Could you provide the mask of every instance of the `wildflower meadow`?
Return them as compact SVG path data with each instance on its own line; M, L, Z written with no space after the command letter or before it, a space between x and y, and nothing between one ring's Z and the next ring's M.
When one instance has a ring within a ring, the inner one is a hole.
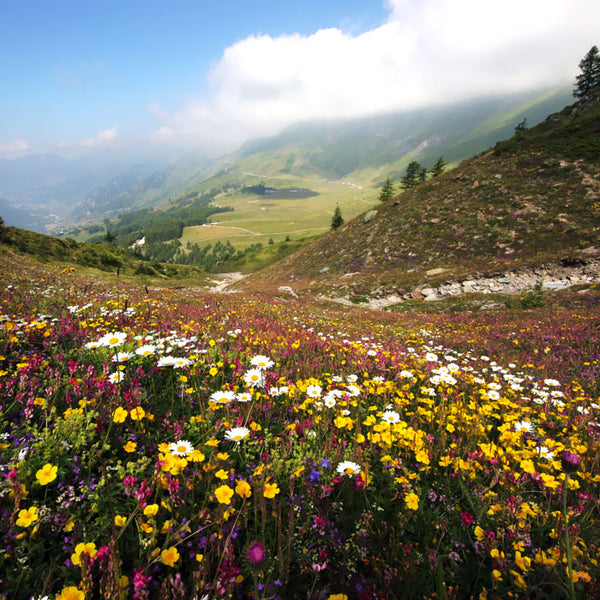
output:
M0 598L8 600L175 599L211 600L221 598L352 600L412 598L600 598L600 405L598 379L600 364L600 311L593 306L530 311L426 316L379 313L267 297L215 294L192 288L170 290L88 279L74 272L40 271L35 278L4 274L0 291Z

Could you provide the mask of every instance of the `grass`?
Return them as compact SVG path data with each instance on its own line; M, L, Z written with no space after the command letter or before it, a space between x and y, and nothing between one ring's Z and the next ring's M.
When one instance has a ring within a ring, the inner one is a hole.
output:
M321 234L329 230L332 214L339 203L344 218L349 219L376 205L376 190L360 190L345 184L321 181L278 178L277 179L245 176L246 185L262 182L272 187L308 187L317 192L317 196L298 199L278 199L264 195L249 194L231 191L220 194L215 199L215 204L234 208L233 212L220 213L212 218L214 225L209 226L185 227L181 242L211 243L228 241L235 247L241 249L258 242L266 244L271 238L275 241L281 241L287 238L296 239Z

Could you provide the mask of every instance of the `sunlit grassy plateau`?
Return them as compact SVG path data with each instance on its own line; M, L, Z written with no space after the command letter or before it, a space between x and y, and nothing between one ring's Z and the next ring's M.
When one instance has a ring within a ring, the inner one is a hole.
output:
M49 265L7 251L0 254L0 597L12 600L47 597L51 599L351 598L592 598L600 595L599 416L600 315L597 289L557 296L542 309L429 315L370 312L248 294L214 294L201 287L169 288Z

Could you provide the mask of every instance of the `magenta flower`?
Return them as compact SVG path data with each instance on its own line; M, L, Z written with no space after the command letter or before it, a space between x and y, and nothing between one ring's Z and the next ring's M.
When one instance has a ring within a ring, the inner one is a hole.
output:
M246 557L248 562L251 566L256 567L260 566L265 561L266 557L266 550L262 543L258 541L254 541L248 548L246 553Z

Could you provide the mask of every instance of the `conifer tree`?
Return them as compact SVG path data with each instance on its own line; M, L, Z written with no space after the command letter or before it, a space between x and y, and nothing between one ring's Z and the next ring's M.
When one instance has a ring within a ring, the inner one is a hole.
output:
M388 177L385 182L381 189L379 196L379 200L383 202L389 200L393 197L394 193L394 187L389 177Z
M401 182L403 189L408 189L415 186L421 181L421 174L423 169L421 165L416 161L412 161L408 164L406 174L402 177Z
M445 170L446 163L445 162L443 155L438 158L438 159L430 169L430 174L431 172L432 177L436 177L442 174Z
M582 72L576 78L576 87L572 94L576 97L581 98L586 97L592 90L600 88L600 53L597 46L594 45L588 52L578 65Z
M331 228L332 230L336 229L341 226L344 222L339 205L336 205L336 206L332 219L331 224Z

